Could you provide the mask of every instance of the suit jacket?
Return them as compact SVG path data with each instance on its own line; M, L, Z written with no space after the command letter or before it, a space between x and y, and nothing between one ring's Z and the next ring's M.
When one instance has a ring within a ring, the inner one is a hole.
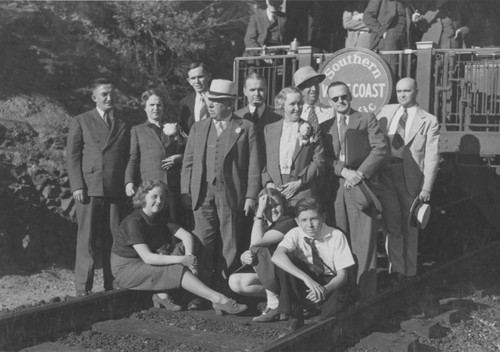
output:
M263 131L266 125L281 120L282 116L278 114L270 107L266 106L262 114L257 121L253 121L252 115L250 112L248 105L236 111L235 113L238 117L246 119L254 123L256 128L257 134L263 137Z
M180 102L180 119L179 123L183 131L188 135L190 131L191 126L195 123L195 115L194 110L196 98L196 93L194 92L184 97Z
M439 134L439 126L437 118L417 106L417 112L409 131L408 138L405 138L405 144L403 151L403 161L404 173L408 191L412 195L417 195L422 188L431 192L438 170L439 156L438 152ZM400 104L391 104L383 107L377 117L381 127L385 134L387 134L388 129Z
M368 3L363 16L363 21L370 30L371 32L371 50L375 50L378 48L383 51L385 48L379 48L379 44L385 32L390 29L393 21L397 14L397 0L370 0ZM407 43L410 44L410 33L411 17L407 9L406 24L406 33Z
M249 21L244 39L245 44L246 48L261 47L265 44L265 42L270 24L269 20L267 16L266 10L258 9L254 15L252 15ZM281 12L277 11L276 14L277 25L279 29L282 43L289 43L290 39L288 36L286 28L287 19L285 14Z
M224 186L226 198L230 208L235 211L243 211L245 198L257 199L260 188L260 164L256 133L253 123L233 115L226 128L229 129L230 135L224 152L223 169ZM197 122L193 125L189 135L184 156L181 177L181 193L191 195L193 211L198 209L202 202L201 189L206 177L206 152L209 129L213 123L211 117Z
M290 181L302 180L302 185L300 191L294 198L298 198L316 196L318 187L317 183L324 171L323 140L321 132L318 126L313 126L314 130L314 142L308 145L299 146L299 142L297 139L297 144L292 159L292 163L290 177ZM279 163L280 145L280 141L283 128L283 119L268 125L264 129L265 148L267 157L266 163L262 172L262 181L264 188L268 182L274 183L278 187L283 185ZM298 123L302 124L307 122L301 119Z
M186 143L176 141L173 137L170 137L162 133L160 139L152 128L145 122L132 128L131 133L130 152L130 156L125 175L125 184L129 183L133 183L137 186L142 182L149 180L160 180L166 183L169 188L180 187L180 173L181 165L175 165L168 171L161 168L161 161L169 156L177 154L182 154Z
M424 13L422 21L417 22L417 27L424 32L421 41L432 41L437 44L438 48L445 49L450 49L466 47L463 37L469 34L470 30L467 26L462 26L462 17L460 11L460 6L458 2L455 6L451 6L448 8L439 10L430 10ZM459 28L463 36L461 38L455 39L455 33Z
M120 116L119 111L115 110L113 122L110 131L96 109L94 109L76 117L71 121L68 135L66 156L71 191L82 189L90 196L120 197L124 196L124 177L129 153L130 129Z
M363 173L368 180L373 176L386 158L388 154L384 134L380 127L374 114L370 113L362 113L351 109L347 129L354 129L362 131L367 131L370 144L372 149L370 153L362 163L357 170ZM335 174L340 177L343 168L345 163L339 160L340 152L340 142L338 134L337 118L335 118L325 121L321 126L324 134L325 154L327 165L332 168Z

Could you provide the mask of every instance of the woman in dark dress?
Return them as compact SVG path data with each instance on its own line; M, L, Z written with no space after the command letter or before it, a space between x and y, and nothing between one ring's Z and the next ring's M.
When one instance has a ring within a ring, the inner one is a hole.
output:
M131 133L130 156L125 175L126 195L133 196L138 185L149 180L161 180L167 185L168 197L168 203L165 210L171 220L188 228L187 219L183 211L180 199L180 173L187 136L180 128L177 123L169 123L164 114L164 106L160 93L153 90L146 90L141 97L141 101L147 116L147 121L132 128Z
M235 292L243 295L267 297L267 306L261 315L254 318L255 322L265 322L279 320L281 316L278 312L279 298L279 289L271 257L277 245L284 237L286 233L297 225L294 219L286 215L286 199L278 190L269 188L261 191L259 195L259 202L252 229L250 248L241 255L241 263L246 265L229 277L229 286Z
M196 273L197 259L193 254L194 242L191 234L174 223L167 223L156 218L165 204L166 185L161 181L154 180L143 183L134 195L134 206L138 209L125 218L121 223L118 235L114 242L111 258L112 271L115 278L115 283L119 288L159 291L152 296L155 307L163 306L170 310L181 310L180 306L176 305L168 294L169 290L182 288L211 302L218 315L223 313L236 314L246 310L247 306L240 304L220 293L213 290L202 283L192 272ZM173 241L174 237L183 243L176 246Z

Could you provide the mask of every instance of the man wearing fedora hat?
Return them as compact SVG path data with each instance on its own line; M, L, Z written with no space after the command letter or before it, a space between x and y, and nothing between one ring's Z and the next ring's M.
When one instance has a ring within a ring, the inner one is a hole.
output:
M200 278L211 286L214 278L223 290L227 288L225 281L221 281L221 275L226 280L233 268L241 234L237 232L237 226L243 214L248 215L252 210L260 188L260 164L257 140L254 124L233 114L233 109L236 97L236 84L230 81L217 79L212 81L208 94L210 118L195 123L191 128L184 155L181 177L181 191L185 205L189 205L194 211L195 225L194 232L204 246L200 259Z
M374 114L358 112L351 108L352 95L347 85L342 82L332 82L327 89L328 98L332 101L334 117L320 125L324 133L325 145L325 153L331 177L328 181L335 212L335 225L347 234L357 265L357 278L360 300L368 298L376 293L376 214L381 211L381 204L370 188L371 182L377 177L377 172L387 154L385 138ZM361 137L367 139L366 143L369 147L368 154L364 154L359 166L351 165L346 155L346 133L348 129L362 132Z
M303 66L294 73L294 83L297 88L301 89L304 103L301 118L302 119L316 126L317 126L327 119L331 118L331 109L325 109L315 105L318 103L320 95L320 89L319 84L327 77L323 74L318 73L310 66Z
M438 152L439 132L439 125L436 117L428 113L418 106L417 99L418 89L416 81L411 78L403 78L396 84L396 91L399 104L390 104L383 107L377 116L381 127L387 135L389 143L390 157L381 170L380 178L382 190L381 200L383 209L383 217L387 233L387 245L392 279L397 283L409 276L416 276L417 270L418 227L411 220L412 208L416 210L416 204L412 206L416 198L423 202L429 202L433 185L437 174L439 158Z

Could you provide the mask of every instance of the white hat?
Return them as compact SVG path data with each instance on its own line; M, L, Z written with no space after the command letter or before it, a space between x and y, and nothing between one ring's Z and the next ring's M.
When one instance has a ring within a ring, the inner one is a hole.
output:
M231 81L222 79L214 79L211 83L210 88L206 96L209 99L237 98L237 88L235 83Z
M317 73L311 66L306 66L301 68L294 73L294 82L296 87L301 88L300 86L304 84L307 80L308 81L312 79L315 79L320 83L325 79L326 75Z
M422 202L418 196L417 196L414 201L410 209L410 213L408 221L410 226L416 227L420 229L424 229L426 227L430 217L431 209L430 205Z

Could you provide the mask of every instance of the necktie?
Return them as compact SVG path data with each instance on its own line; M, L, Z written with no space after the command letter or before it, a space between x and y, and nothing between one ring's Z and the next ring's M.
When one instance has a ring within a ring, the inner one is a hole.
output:
M219 137L221 135L225 128L225 126L223 122L224 121L215 121L215 124L217 133L217 137Z
M111 128L112 122L112 120L109 112L107 110L103 115L103 119L108 128Z
M200 108L199 113L199 120L201 120L207 117L208 117L208 108L205 99L200 94L199 99L199 104Z
M315 244L315 239L307 237L304 237L305 242L311 247L313 263L309 265L311 269L315 274L319 276L323 274L324 274L324 267L323 263L324 263L320 256L317 248Z
M256 108L253 113L251 119L251 121L256 124L259 119L258 109Z
M396 132L391 143L393 147L397 150L403 146L404 146L405 142L404 140L406 123L408 118L407 109L405 108L399 120Z
M311 125L316 126L318 126L319 123L317 115L316 116L314 105L313 107L311 104L310 109L308 116L308 121Z
M346 116L344 115L340 115L339 118L339 134L340 140L341 154L344 154L345 150L345 135L347 128L346 120Z

